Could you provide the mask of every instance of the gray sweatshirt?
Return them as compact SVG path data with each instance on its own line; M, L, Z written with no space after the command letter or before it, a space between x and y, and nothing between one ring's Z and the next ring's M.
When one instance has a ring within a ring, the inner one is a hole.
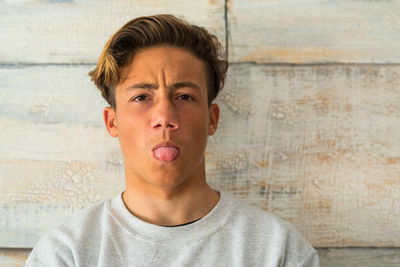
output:
M267 212L250 206L236 199L228 193L220 192L220 200L210 213L198 221L184 226L172 227L157 226L138 219L128 211L122 199L122 193L112 199L103 202L84 210L64 224L46 234L36 245L28 258L26 266L106 266L110 267L121 266L319 266L319 261L317 253L313 248L292 225Z

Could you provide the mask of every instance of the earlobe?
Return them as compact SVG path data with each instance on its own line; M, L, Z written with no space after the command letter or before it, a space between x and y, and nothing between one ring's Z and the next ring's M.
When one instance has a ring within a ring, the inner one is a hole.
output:
M114 109L110 107L106 107L103 111L103 116L104 120L107 130L112 137L118 137L118 130L116 116L115 111Z
M209 118L208 131L208 135L214 135L217 130L219 118L220 112L219 106L216 104L211 104L211 105L209 108Z

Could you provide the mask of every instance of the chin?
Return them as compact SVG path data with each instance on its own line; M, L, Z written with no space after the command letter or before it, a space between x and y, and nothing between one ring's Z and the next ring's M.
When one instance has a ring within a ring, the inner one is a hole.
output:
M160 172L161 173L151 175L150 177L151 177L148 181L151 185L163 188L174 188L180 185L186 179L182 179L182 175L180 175L176 173L173 174L168 172L164 170Z

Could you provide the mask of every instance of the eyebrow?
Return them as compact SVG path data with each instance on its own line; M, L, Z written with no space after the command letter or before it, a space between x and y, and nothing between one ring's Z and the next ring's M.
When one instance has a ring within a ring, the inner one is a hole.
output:
M127 87L126 90L139 89L157 89L158 87L158 85L145 83L136 83L138 84L134 84Z
M192 82L186 81L181 81L183 82L178 82L173 84L170 86L168 86L168 89L173 90L185 87L189 87L198 90L200 90L200 87L196 84ZM159 85L155 84L143 83L137 83L127 87L126 90L141 89L151 89L155 90L158 89Z

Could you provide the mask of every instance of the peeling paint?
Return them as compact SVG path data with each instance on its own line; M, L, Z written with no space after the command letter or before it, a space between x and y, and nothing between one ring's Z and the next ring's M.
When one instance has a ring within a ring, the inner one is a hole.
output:
M313 48L307 47L309 48L299 49L298 48L286 49L279 48L273 49L259 49L251 52L239 58L240 61L262 63L288 63L301 64L310 63L333 62L338 62L339 58L344 60L339 62L354 61L359 61L367 58L370 53L371 52L367 50L363 51L361 49L358 51L350 50L346 51L342 50L335 50L326 48L314 47Z
M400 51L398 48L400 20L400 3L396 1L349 1L340 4L329 1L313 1L305 3L302 1L290 0L288 1L233 1L229 7L228 24L230 37L229 57L232 62L282 63L306 64L329 63L399 63Z
M29 249L10 249L0 248L0 266L11 267L21 267L25 266L25 262L27 259L31 250Z

